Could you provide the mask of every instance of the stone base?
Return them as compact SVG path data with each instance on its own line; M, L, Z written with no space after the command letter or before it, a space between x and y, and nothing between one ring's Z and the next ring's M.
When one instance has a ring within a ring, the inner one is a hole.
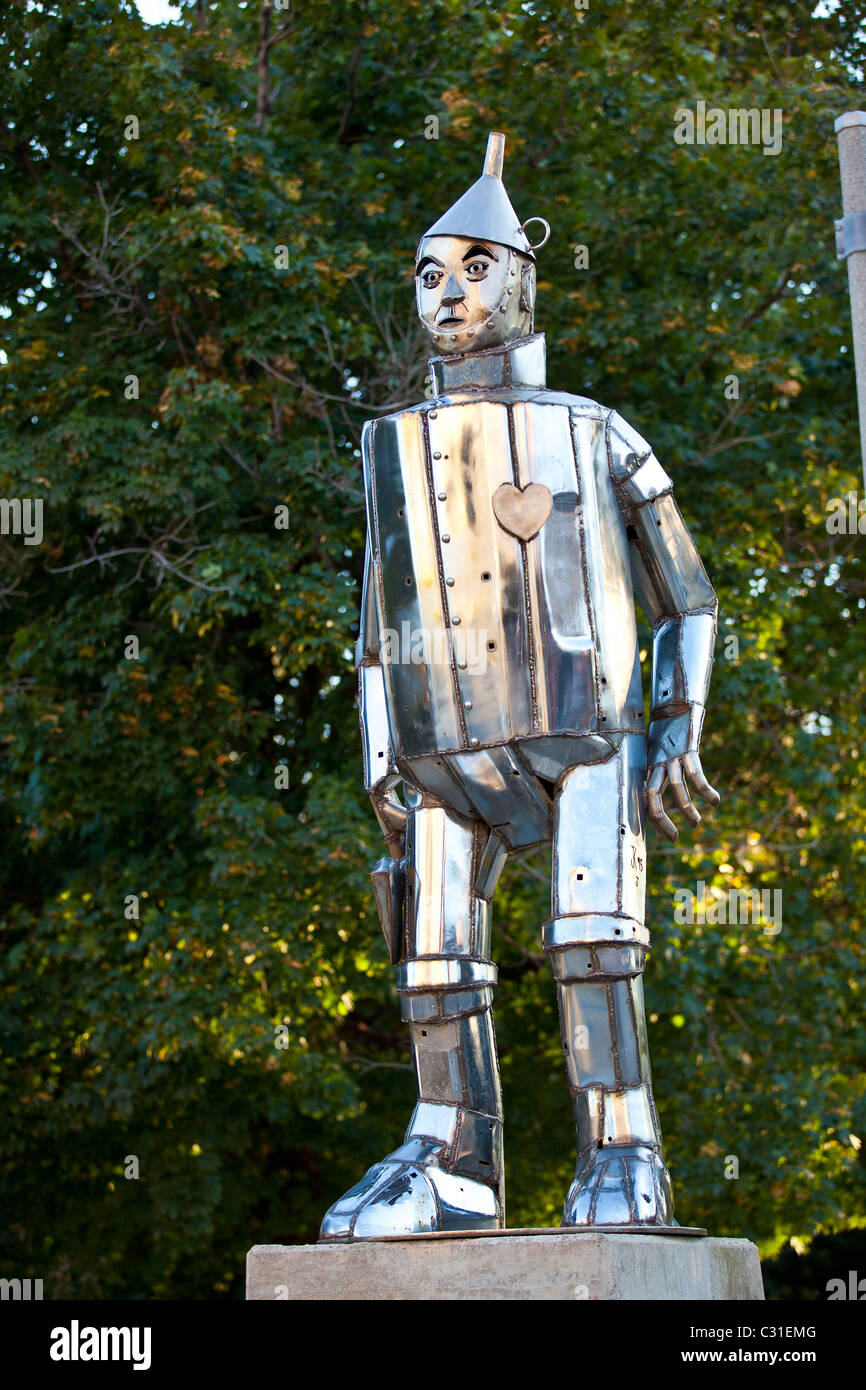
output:
M556 1228L548 1230L413 1236L406 1238L325 1243L307 1246L255 1245L247 1256L247 1300L361 1300L762 1300L764 1296L757 1246L744 1239L711 1239L676 1229L667 1234L594 1230L564 1232Z

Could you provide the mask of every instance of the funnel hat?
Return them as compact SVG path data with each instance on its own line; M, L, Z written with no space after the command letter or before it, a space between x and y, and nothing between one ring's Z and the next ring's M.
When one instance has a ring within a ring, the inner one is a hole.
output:
M543 218L530 218L522 225L512 206L502 181L502 172L506 137L500 132L490 132L482 176L429 228L422 238L419 247L431 236L453 236L500 244L534 261L534 251L546 242L550 233L550 227ZM525 226L534 221L543 222L546 231L542 241L533 246L526 235Z

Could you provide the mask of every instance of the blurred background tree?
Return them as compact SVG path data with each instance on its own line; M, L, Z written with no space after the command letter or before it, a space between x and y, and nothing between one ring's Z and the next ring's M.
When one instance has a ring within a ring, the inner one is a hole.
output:
M833 117L858 105L866 4L597 1L586 10L564 0L318 0L317 4L185 3L174 22L149 28L125 0L16 0L1 43L8 90L0 123L1 495L44 499L44 543L0 536L3 663L0 806L3 912L0 1170L9 1220L0 1248L3 1274L44 1277L46 1297L241 1297L244 1251L256 1241L312 1241L326 1206L401 1137L413 1098L410 1064L367 877L382 843L362 790L352 657L364 532L358 441L363 420L422 398L427 364L412 299L412 258L419 233L478 175L488 129L507 132L506 185L520 215L545 214L554 234L539 260L539 326L549 334L549 383L615 407L655 444L716 584L723 613L703 762L724 803L677 846L651 841L649 1009L656 1081L680 1221L759 1240L766 1254L820 1231L866 1225L863 993L864 809L863 538L827 533L827 502L860 486L845 267L835 259L832 224L840 209ZM510 1225L557 1223L575 1158L552 982L538 942L549 891L543 854L511 863L495 903ZM675 109L708 106L782 109L783 149L675 144ZM711 886L783 890L783 926L676 925L673 893Z

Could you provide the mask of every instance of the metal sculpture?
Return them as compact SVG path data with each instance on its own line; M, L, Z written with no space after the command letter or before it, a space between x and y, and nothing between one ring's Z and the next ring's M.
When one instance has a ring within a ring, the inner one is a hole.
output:
M461 1230L496 1230L505 1226L501 1092L491 1007L497 972L491 957L491 898L508 853L552 842L552 911L542 930L558 993L562 1038L577 1135L577 1172L564 1204L563 1227L670 1227L674 1209L651 1084L642 977L649 941L644 915L647 817L672 840L678 834L663 805L666 786L689 824L701 821L688 787L712 805L720 799L703 774L698 752L716 636L716 599L664 472L647 442L611 408L545 387L545 337L534 332L535 253L544 239L532 246L501 182L504 136L492 133L482 176L421 238L416 265L416 306L437 353L431 362L434 398L366 425L362 445L369 533L357 651L365 782L390 852L372 875L415 1062L419 1098L402 1143L328 1210L320 1238L342 1240ZM646 729L633 593L654 628L651 715Z

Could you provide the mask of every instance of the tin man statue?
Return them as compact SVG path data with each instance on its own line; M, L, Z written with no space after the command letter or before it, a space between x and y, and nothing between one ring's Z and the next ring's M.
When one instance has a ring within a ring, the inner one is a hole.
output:
M362 440L369 537L358 650L365 783L390 852L373 870L374 889L411 1038L419 1096L402 1145L369 1170L324 1216L321 1240L504 1228L502 1105L491 1005L498 972L491 958L491 900L507 854L552 842L552 908L542 932L557 988L565 1061L576 1126L577 1166L561 1219L563 1227L667 1227L676 1223L651 1082L642 978L649 937L644 921L647 816L671 840L679 833L664 809L665 786L691 826L701 821L690 794L714 805L720 799L703 774L698 752L713 656L718 604L672 494L672 482L640 435L614 411L586 398L546 389L544 336L534 332L535 252L550 234L532 246L501 182L505 137L489 136L483 175L421 238L415 274L418 312L433 344L433 399L367 424ZM633 592L654 628L651 715L645 730Z

